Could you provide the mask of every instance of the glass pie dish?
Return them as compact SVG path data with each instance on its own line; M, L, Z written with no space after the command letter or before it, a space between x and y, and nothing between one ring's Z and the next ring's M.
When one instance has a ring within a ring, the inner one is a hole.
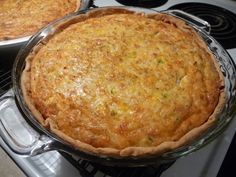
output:
M27 107L22 93L21 82L21 76L25 66L25 60L32 50L34 46L51 34L55 32L57 26L61 25L73 20L78 16L94 10L92 9L82 11L72 14L52 23L41 30L31 38L26 45L22 48L17 57L14 64L12 73L13 91L8 95L3 96L0 101L0 112L4 112L12 105L16 104L23 117L20 121L18 116L15 117L16 121L9 121L6 113L1 119L0 133L4 140L12 150L19 154L33 156L48 151L54 150L63 151L80 157L87 160L97 162L106 165L131 166L149 165L154 164L156 165L172 161L197 150L203 147L210 142L215 139L218 135L222 133L229 123L234 118L235 110L234 108L236 100L235 96L236 76L235 64L228 54L218 42L209 35L210 25L206 22L196 17L178 10L172 10L159 12L149 9L130 7L118 7L125 9L148 14L151 13L164 13L181 19L187 22L187 24L193 27L205 42L215 57L220 66L221 71L224 77L225 104L220 115L217 118L216 123L203 134L190 143L172 151L167 152L157 156L143 157L113 157L90 154L82 151L74 147L42 126L34 117L31 111ZM30 138L30 141L27 145L19 141L17 137L21 137L21 136ZM21 124L21 130L15 130L13 126L17 123ZM107 8L116 8L114 7L104 7ZM16 131L20 131L21 134L16 132Z

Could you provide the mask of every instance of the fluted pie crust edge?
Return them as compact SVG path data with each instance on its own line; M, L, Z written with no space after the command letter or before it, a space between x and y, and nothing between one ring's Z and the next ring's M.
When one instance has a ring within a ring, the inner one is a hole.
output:
M223 76L216 60L212 53L209 52L212 60L213 60L216 68L217 68L220 78L221 85L219 89L220 89L220 94L217 106L212 114L205 123L198 127L193 129L176 141L172 141L164 142L157 146L153 147L127 147L123 149L107 148L94 147L89 144L73 139L59 130L57 128L53 121L44 119L39 111L36 109L30 96L30 82L31 62L34 56L34 53L41 49L39 44L35 51L32 51L26 60L26 65L21 78L21 85L24 98L27 105L30 110L37 120L45 127L58 136L71 144L76 148L90 154L94 154L99 156L120 157L137 157L158 156L164 153L169 151L174 150L189 143L194 140L198 137L206 132L209 128L213 126L225 103L224 82ZM88 13L80 15L76 19L71 22L69 21L62 25L57 27L55 34L63 29L71 23L82 21L89 18L98 17L110 14L127 13L136 13L121 9L112 9L94 10ZM203 47L203 48L207 48L206 44L203 41L195 31L187 25L183 21L165 14L151 14L150 18L163 20L178 26L178 28L186 30L190 30L198 39L199 45ZM47 40L48 40L55 35L51 35L45 40L42 45L46 44Z

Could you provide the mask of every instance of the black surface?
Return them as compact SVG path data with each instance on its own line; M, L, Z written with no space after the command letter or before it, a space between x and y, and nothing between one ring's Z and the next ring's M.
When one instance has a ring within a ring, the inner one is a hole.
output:
M166 3L169 0L115 0L121 4L129 6L135 6L148 8L152 8L160 6Z
M220 169L218 173L217 177L235 177L236 175L236 134L235 134L230 146L225 157Z
M226 49L236 48L236 14L226 9L213 5L202 3L181 3L183 4L178 4L170 7L169 9L179 9L196 16L200 18L209 22L211 26L211 31L210 35L212 36Z
M12 85L11 80L11 72L13 63L16 56L16 53L8 53L8 55L0 52L0 96L10 89Z

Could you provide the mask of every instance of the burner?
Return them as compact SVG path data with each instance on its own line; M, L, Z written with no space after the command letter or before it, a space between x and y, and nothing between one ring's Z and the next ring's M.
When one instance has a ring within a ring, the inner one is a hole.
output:
M160 6L166 3L169 0L115 0L118 2L124 5L133 6L144 7L148 8L152 8Z
M78 157L72 156L64 152L60 152L68 161L78 169L82 177L142 177L146 176L151 177L160 177L162 173L175 163L175 161L169 162L164 163L166 164L159 164L159 166L151 166L131 167L126 167L108 166L104 166L100 164L89 162L90 161L83 160Z
M179 9L196 16L200 18L209 22L211 26L211 30L210 34L225 48L227 49L234 48L236 47L236 14L235 14L230 11L220 7L208 4L200 3L181 3L183 4L178 4L171 7L168 9Z

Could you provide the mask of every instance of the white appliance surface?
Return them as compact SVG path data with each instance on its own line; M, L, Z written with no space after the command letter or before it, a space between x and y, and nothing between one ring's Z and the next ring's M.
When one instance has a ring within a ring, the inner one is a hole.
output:
M236 118L230 124L226 131L216 139L212 142L203 148L187 156L177 160L170 168L163 172L162 177L216 177L225 156L234 134L236 130ZM66 160L61 154L56 151L47 152L37 156L33 157L24 157L16 154L9 149L6 145L0 137L0 144L11 157L26 174L30 177L63 177L67 176L72 177L81 177L79 170L77 169ZM166 4L154 9L159 11L168 9L170 6L181 3L186 2L198 2L207 3L223 7L235 13L236 15L236 1L228 0L189 0L185 1L181 0L169 0ZM95 0L94 4L99 7L106 6L122 6L114 0ZM12 106L7 109L10 109L0 116L6 116L10 117L21 116L19 112L16 107L13 103ZM236 48L227 50L236 63ZM103 176L103 174L101 173L95 176Z

